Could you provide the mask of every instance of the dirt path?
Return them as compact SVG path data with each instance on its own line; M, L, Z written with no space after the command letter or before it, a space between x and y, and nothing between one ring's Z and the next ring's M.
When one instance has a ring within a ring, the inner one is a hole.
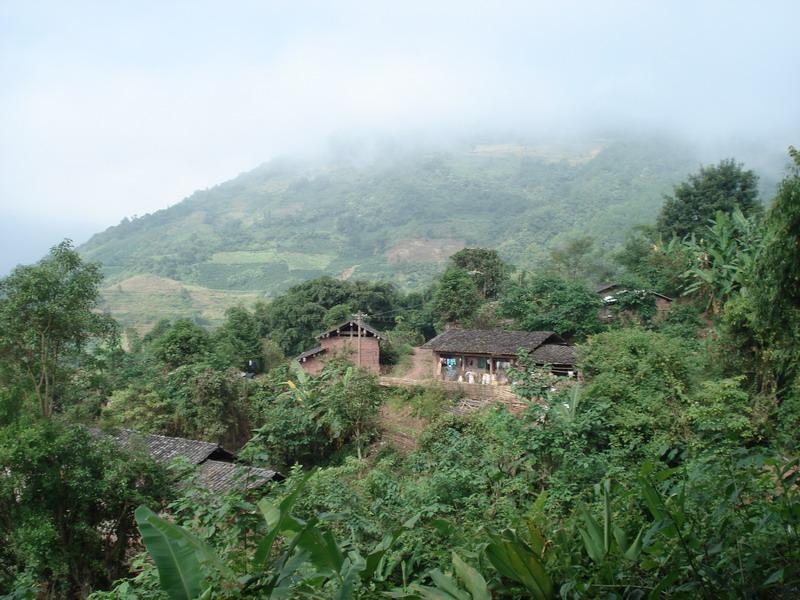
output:
M409 379L419 381L423 381L432 379L432 363L433 359L431 349L414 348L410 368L405 372L397 375L405 379Z

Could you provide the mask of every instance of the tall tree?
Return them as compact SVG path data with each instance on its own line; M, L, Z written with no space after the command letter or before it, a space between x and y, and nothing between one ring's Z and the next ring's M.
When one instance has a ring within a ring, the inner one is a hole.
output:
M447 323L454 323L465 324L473 318L481 302L481 298L475 282L469 274L462 269L450 268L445 271L441 278L433 298L433 304L434 310L440 319Z
M91 340L116 336L116 324L111 318L96 312L99 294L98 287L103 276L97 263L84 263L69 239L52 248L47 256L35 265L17 267L10 275L0 281L0 356L28 381L38 401L41 414L48 417L53 413L62 380L61 371L67 357L79 354Z
M587 260L593 248L594 240L591 236L581 236L570 240L559 246L552 248L550 252L550 259L565 276L571 279L578 279L586 272Z
M84 598L94 589L103 589L116 579L128 573L127 562L132 545L138 537L134 521L133 509L142 502L160 506L173 495L167 471L148 456L126 452L112 439L97 439L86 429L65 424L59 419L33 421L22 419L7 427L0 428L0 587L4 593L15 576L30 577L38 592L35 597L45 599L68 598ZM12 594L3 598L33 598L33 596Z
M755 317L764 338L773 342L783 351L772 358L783 365L784 375L797 372L797 354L800 350L798 339L800 335L800 152L792 146L789 151L793 164L788 175L781 183L774 202L766 217L766 230L763 250L756 261L754 283Z
M507 278L510 270L509 266L502 260L496 250L481 248L464 248L450 257L452 265L467 272L473 279L481 296L485 299L496 298L504 282Z
M717 212L730 213L737 207L747 214L762 209L757 200L758 192L757 188L758 178L752 170L745 170L742 164L727 158L716 165L702 167L698 173L690 175L687 181L675 186L673 196L667 196L657 222L658 231L667 238L674 236L682 237L695 232L699 232Z
M174 368L196 362L206 358L210 349L210 337L207 331L200 326L187 319L179 319L163 334L153 342L153 352L157 358L170 368Z
M580 283L549 276L535 276L525 282L511 286L500 301L500 315L516 320L516 326L526 330L549 330L570 338L582 338L602 330L603 326L597 315L603 303L598 295Z

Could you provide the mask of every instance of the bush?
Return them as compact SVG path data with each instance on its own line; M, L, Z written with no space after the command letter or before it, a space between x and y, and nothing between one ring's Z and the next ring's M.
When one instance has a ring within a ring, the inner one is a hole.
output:
M41 587L41 596L53 598L80 597L93 588L108 586L114 579L126 574L125 562L130 544L139 536L133 518L133 509L142 502L158 507L168 498L171 487L164 469L149 458L123 452L115 441L95 438L85 429L53 421L25 422L21 421L0 430L0 497L0 562L6 567L0 574L0 588L10 588L8 577L32 577Z

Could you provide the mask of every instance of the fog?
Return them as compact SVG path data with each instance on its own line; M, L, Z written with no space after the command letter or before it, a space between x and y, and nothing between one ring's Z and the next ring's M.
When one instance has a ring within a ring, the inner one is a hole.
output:
M157 210L279 155L328 152L343 140L399 139L427 144L487 137L574 137L603 131L676 136L694 145L711 161L747 147L751 157L780 155L789 143L800 143L800 47L797 42L800 2L776 2L542 2L498 3L440 2L366 3L270 2L166 3L40 2L19 0L0 3L0 216L7 224L41 219L71 236L76 222L99 230L125 217ZM15 250L7 240L0 249L6 256Z

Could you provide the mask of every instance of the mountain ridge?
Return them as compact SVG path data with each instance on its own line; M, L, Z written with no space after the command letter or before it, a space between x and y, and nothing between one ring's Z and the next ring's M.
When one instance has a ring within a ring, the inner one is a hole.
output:
M185 299L208 289L224 305L258 297L270 297L301 281L323 275L385 280L413 290L427 284L450 254L465 246L491 246L512 263L530 267L543 258L552 245L578 235L591 235L605 251L621 243L630 226L653 221L666 193L698 165L697 155L686 146L670 140L597 139L567 143L492 142L453 149L402 153L394 157L381 156L365 161L310 162L274 160L211 188L198 191L177 204L151 214L123 222L91 237L79 250L86 258L102 262L107 278L103 306L126 324L144 328L152 323L158 296L174 298L175 285L155 286L151 299L143 297L138 311L124 295L132 276L148 276L176 282ZM192 300L179 307L200 321L215 322L220 311Z

